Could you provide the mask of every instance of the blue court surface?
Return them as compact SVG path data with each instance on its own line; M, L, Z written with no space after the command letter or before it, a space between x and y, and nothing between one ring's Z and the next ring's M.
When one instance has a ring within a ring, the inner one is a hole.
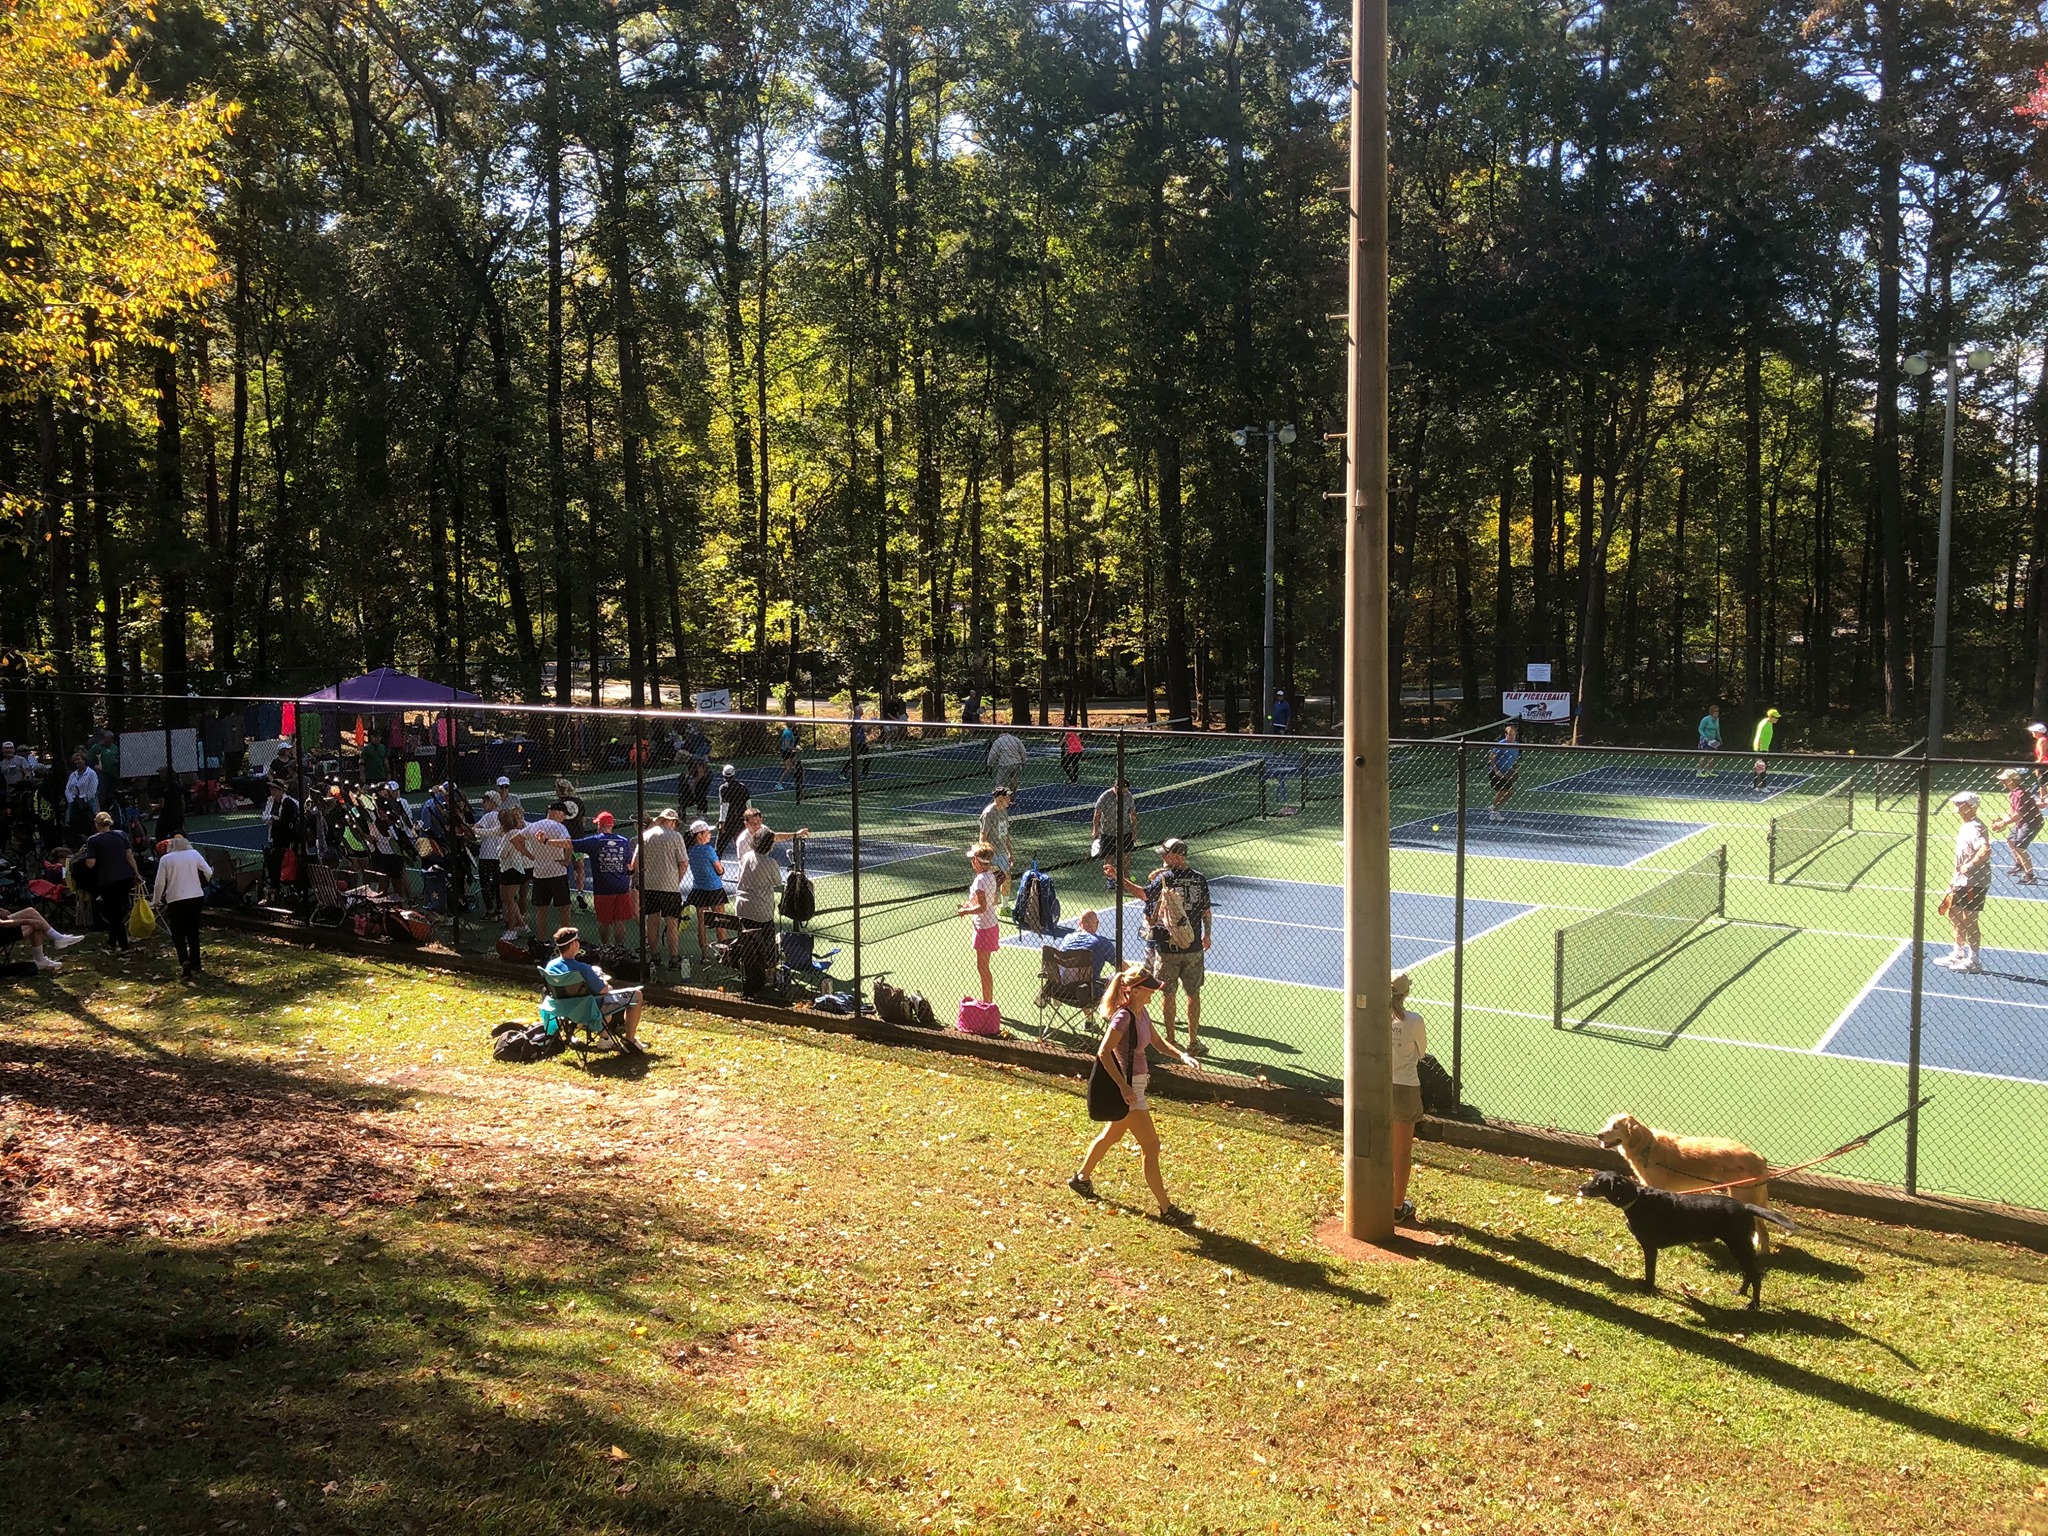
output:
M1580 794L1724 803L1762 803L1807 782L1813 775L1772 771L1763 790L1755 789L1750 768L1718 770L1702 775L1693 769L1647 764L1639 766L1624 763L1606 765L1529 788L1547 793Z
M1948 953L1948 945L1930 942L1923 950L1921 1057L1926 1067L2027 1082L2048 1083L2048 953L1985 948L1982 974L1957 974L1930 962ZM1816 1045L1821 1054L1903 1065L1909 1060L1911 946L1903 945Z
M1661 852L1706 829L1706 824L1509 810L1501 821L1493 821L1482 803L1468 809L1466 832L1467 854L1514 859L1624 867ZM1394 827L1390 841L1397 848L1452 854L1456 849L1456 808L1448 807L1436 815Z
M1210 879L1214 918L1213 942L1204 966L1207 973L1342 991L1343 977L1343 890L1336 886L1244 876L1221 876ZM1454 938L1455 908L1450 897L1395 891L1393 895L1393 964L1406 970L1450 951ZM1467 943L1537 909L1530 905L1468 898L1465 936ZM1129 957L1143 953L1142 904L1127 900L1124 942ZM1006 936L1007 947L1039 947L1039 935L1025 933ZM1112 914L1105 908L1097 910L1106 934L1113 934ZM1078 910L1067 913L1068 922L1079 916Z

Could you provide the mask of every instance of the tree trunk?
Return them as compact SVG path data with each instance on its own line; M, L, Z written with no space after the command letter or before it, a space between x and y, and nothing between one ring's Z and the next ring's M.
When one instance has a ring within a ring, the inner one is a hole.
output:
M1911 709L1904 515L1900 482L1898 413L1903 171L1901 24L1898 0L1880 0L1876 8L1879 55L1879 107L1877 199L1879 224L1876 335L1876 394L1873 448L1882 562L1885 709L1888 717L1896 722Z
M610 108L612 115L606 193L614 327L619 371L623 498L618 547L629 552L640 548L645 518L642 456L648 416L634 288L629 192L632 128L628 118L617 11L607 12L607 35L611 72ZM627 559L622 575L622 603L626 622L630 702L634 709L644 708L646 647L641 574L636 560Z
M1745 329L1743 355L1744 538L1741 573L1744 625L1744 684L1748 713L1757 714L1770 702L1770 690L1764 674L1765 641L1763 617L1764 569L1762 446L1761 339L1753 316Z
M1538 441L1530 459L1532 550L1532 606L1525 660L1539 662L1557 659L1550 651L1552 621L1551 610L1551 561L1553 476L1548 441Z
M544 373L547 445L547 487L554 576L553 608L555 677L553 695L558 706L572 703L574 632L573 566L569 520L563 390L564 350L563 146L559 46L553 8L546 8L541 151L545 176L546 272L546 335Z
M1513 513L1518 474L1513 458L1504 455L1499 471L1497 501L1493 668L1494 692L1498 694L1516 687L1519 669L1516 665L1515 590L1513 559ZM1467 696L1467 710L1476 708L1480 700ZM1484 713L1490 717L1491 701Z
M1451 529L1461 690L1464 710L1467 714L1476 708L1482 695L1478 640L1473 600L1473 558L1470 537L1463 515L1453 515Z
M185 518L179 376L175 328L166 324L163 345L153 350L156 420L155 462L154 466L157 518L155 562L158 570L162 691L168 695L184 695L189 684L187 571L189 567ZM183 720L184 711L166 705L165 718Z

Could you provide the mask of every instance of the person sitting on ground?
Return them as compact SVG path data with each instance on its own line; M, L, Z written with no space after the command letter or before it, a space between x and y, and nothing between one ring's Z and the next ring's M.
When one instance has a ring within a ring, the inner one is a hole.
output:
M1099 985L1104 968L1115 963L1116 947L1114 940L1100 931L1100 917L1097 911L1090 909L1081 912L1075 931L1058 940L1054 947L1061 954L1070 956L1081 955L1090 959L1095 967L1090 978L1091 985Z
M32 908L24 908L11 913L0 912L0 941L12 942L16 939L26 939L29 944L31 959L39 971L47 973L59 970L61 965L45 951L52 949L62 950L82 941L85 936L57 931L41 913Z
M584 1025L603 1024L619 1037L629 1054L645 1054L636 1037L643 1006L640 988L613 989L606 974L579 958L582 938L575 926L565 925L553 934L557 955L542 968L551 982L564 983L573 978L581 981L589 997L556 998L552 994L543 1001L543 1019L552 1034L563 1021Z

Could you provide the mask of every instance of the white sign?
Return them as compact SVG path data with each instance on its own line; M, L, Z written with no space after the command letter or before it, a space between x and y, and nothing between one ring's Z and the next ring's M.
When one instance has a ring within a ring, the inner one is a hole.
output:
M1572 696L1569 691L1509 691L1502 694L1503 714L1517 719L1535 721L1560 721L1570 719L1572 714Z
M164 766L166 737L164 731L123 732L119 739L119 776L128 779L153 776ZM190 728L179 728L169 733L174 770L181 773L197 773L200 769L197 732Z
M1526 668L1526 681L1531 684L1552 682L1552 664L1547 662L1529 662Z
M729 689L708 689L694 692L692 696L694 710L702 713L726 713L732 710L731 694Z

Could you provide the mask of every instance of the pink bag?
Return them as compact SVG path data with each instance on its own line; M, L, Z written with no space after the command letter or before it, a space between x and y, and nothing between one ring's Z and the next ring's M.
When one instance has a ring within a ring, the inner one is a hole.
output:
M999 1006L963 997L960 1003L956 1020L956 1028L964 1033L982 1036L1000 1037L1002 1033L1002 1020Z

